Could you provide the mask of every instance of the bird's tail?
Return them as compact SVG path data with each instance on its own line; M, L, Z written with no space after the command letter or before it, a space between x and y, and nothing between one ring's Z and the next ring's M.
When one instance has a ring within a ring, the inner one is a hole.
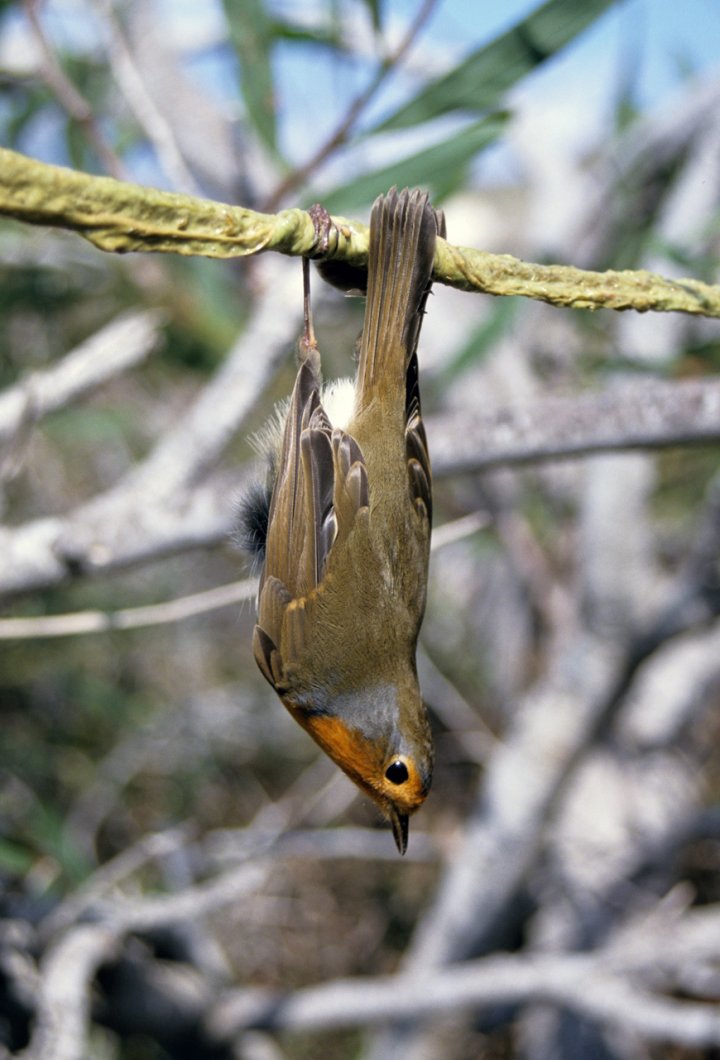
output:
M377 199L371 212L367 299L360 350L356 399L356 413L360 413L375 401L393 408L406 402L407 369L417 346L425 303L430 289L437 234L444 234L443 216L431 207L426 194L417 189L398 192L393 188L388 194Z

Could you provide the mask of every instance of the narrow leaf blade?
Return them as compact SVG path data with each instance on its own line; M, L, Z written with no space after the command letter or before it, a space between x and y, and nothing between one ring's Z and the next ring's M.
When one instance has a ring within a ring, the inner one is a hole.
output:
M372 131L383 131L412 126L458 110L477 114L498 106L505 92L568 44L611 6L614 0L548 0L527 17L491 42L471 54L454 70L429 84L410 102L402 106Z
M237 51L241 68L241 86L248 117L263 143L275 153L277 145L276 105L272 64L273 25L268 16L263 0L222 0L233 44Z
M442 201L462 184L469 164L476 155L500 136L505 128L510 116L508 112L498 112L457 133L451 138L392 164L365 174L321 197L323 204L331 212L347 212L365 207L394 184L398 186L420 186L430 191L434 201Z

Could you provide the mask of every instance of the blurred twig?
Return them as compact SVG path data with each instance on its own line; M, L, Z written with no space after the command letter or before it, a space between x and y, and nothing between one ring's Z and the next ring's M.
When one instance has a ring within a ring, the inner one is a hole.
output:
M104 20L109 34L108 56L114 76L136 118L151 142L165 172L179 191L189 195L196 195L199 191L197 184L183 157L170 124L158 109L144 82L122 28L117 18L112 4L104 0L92 0L92 4Z
M218 1043L234 1041L244 1028L257 1027L286 1031L317 1030L381 1023L392 1018L421 1019L438 1014L547 1000L605 1024L641 1034L645 1040L699 1047L717 1046L720 1042L720 1021L715 1006L667 997L661 990L677 981L686 963L715 959L719 911L713 907L657 922L657 917L633 927L633 946L610 946L591 954L515 955L498 956L420 975L338 980L284 994L262 989L223 990L214 1003L207 996L204 1022L208 1035ZM93 925L81 925L66 934L49 953L42 967L37 1026L30 1047L23 1055L28 1060L80 1060L84 1055L89 984L98 965L115 955L128 922L117 920ZM168 994L165 1000L181 1003L180 980L166 976L162 989Z
M423 1019L440 1013L543 1000L581 1012L605 1025L619 1026L642 1035L644 1039L701 1047L720 1044L720 1018L714 1006L672 999L655 990L659 977L672 983L676 968L690 960L713 956L720 923L717 908L688 913L660 929L656 921L638 927L638 949L599 951L592 954L566 954L530 958L524 954L492 957L439 971L381 978L340 980L281 996L270 991L240 990L222 998L210 1020L220 1038L230 1037L249 1025L288 1030L313 1030L382 1023L390 1019Z
M42 964L37 996L37 1018L31 1041L23 1055L24 1060L83 1060L87 1055L86 1040L91 999L90 985L99 966L113 955L118 941L117 933L101 925L82 925L64 937L47 954Z
M178 622L194 616L237 604L253 598L257 589L257 580L251 578L191 594L166 602L108 612L90 611L24 618L0 618L0 640L8 640L43 637L57 637L135 629ZM441 526L433 537L431 548L435 550L477 532L486 522L484 517L474 513Z
M216 830L192 845L189 829L182 827L144 836L140 840L94 871L88 879L53 910L40 926L42 936L49 939L59 935L91 913L95 917L113 917L116 909L131 909L137 898L118 896L118 888L152 861L161 860L181 846L190 847L192 859L198 870L217 873L215 878L261 858L299 860L363 859L397 862L396 854L385 830L345 827L323 829L263 830L252 823L246 828ZM416 831L407 854L409 861L433 861L438 855L431 836Z
M509 465L620 450L664 448L668 446L713 444L720 441L720 380L709 377L696 380L665 381L651 378L623 380L622 385L612 384L603 391L569 396L549 396L496 409L475 409L471 413L459 412L429 418L427 426L432 448L433 474L441 476L481 470L500 465Z
M271 284L267 299L217 375L176 428L167 433L149 457L112 490L63 517L46 518L15 528L0 528L0 595L62 583L71 567L74 573L108 571L187 548L216 543L231 534L235 516L232 500L241 484L226 477L206 478L209 470L251 409L285 351L283 344L296 329L287 318L287 302L280 277ZM715 442L720 438L720 382L706 379L670 383L656 380L628 383L597 394L568 398L546 398L490 413L456 414L428 419L434 475L439 477L501 465L576 456L585 453ZM259 358L253 355L260 344L274 349L273 357Z
M164 319L160 311L125 312L101 329L68 354L56 365L46 370L34 372L0 394L0 443L10 441L9 449L17 449L23 437L41 419L50 413L64 407L127 369L135 366L151 353L158 343L160 327Z
M46 35L39 14L40 0L23 0L23 7L39 46L42 58L40 73L60 105L82 130L89 144L93 148L105 170L118 180L128 179L129 175L122 161L110 145L104 135L91 106L64 72Z
M315 177L322 164L346 142L362 113L378 92L390 74L400 65L436 6L438 0L424 0L404 36L393 52L382 60L376 74L368 85L351 103L341 121L326 141L315 152L309 160L286 176L282 182L273 192L264 205L264 209L273 212L288 194L304 184L311 177Z
M246 579L158 604L122 609L112 612L88 611L29 618L0 619L0 640L19 639L42 637L57 637L135 629L178 622L193 616L236 604L253 598L257 590L257 580Z
M266 280L268 296L258 299L256 312L221 367L177 424L163 435L150 455L107 493L97 496L66 516L40 519L22 529L0 528L3 572L0 576L0 591L12 592L41 584L59 584L72 573L106 570L131 564L153 555L169 554L184 548L226 540L234 522L234 499L241 484L238 478L208 473L252 409L286 353L286 347L299 325L289 308L289 277L278 261L266 260L257 274ZM264 357L257 357L258 348L266 351Z
M483 763L487 762L499 741L484 721L480 713L467 702L456 687L441 671L434 662L421 639L418 649L418 670L424 699L431 704L433 710L443 722L470 759Z

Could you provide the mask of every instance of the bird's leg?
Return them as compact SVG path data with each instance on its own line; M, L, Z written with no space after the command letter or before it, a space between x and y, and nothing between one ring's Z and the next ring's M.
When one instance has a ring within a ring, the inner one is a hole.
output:
M333 226L329 212L319 203L312 206L308 211L313 223L315 234L315 239L309 256L303 257L303 301L304 321L303 334L299 344L299 358L300 364L311 358L318 361L314 366L319 370L319 355L312 321L310 287L310 257L323 256L328 250L330 243L330 237Z
M298 344L298 362L300 367L308 361L316 375L320 374L320 356L314 330L312 319L310 288L310 259L304 256L302 260L303 270L303 332Z
M332 256L338 245L338 228L325 207L316 202L308 211L313 223L315 235L310 255L314 259L318 259L317 268L322 280L347 294L364 296L367 291L367 266L352 265L343 260L336 259Z
M301 341L302 346L307 349L317 349L317 342L314 331L312 317L310 282L310 262L308 258L304 256L303 261L303 335Z
M312 324L310 297L310 257L322 256L327 253L330 243L330 236L333 225L329 212L320 204L316 203L307 211L313 222L315 237L310 255L303 258L304 317L304 330L302 343L306 349L317 349L317 345Z

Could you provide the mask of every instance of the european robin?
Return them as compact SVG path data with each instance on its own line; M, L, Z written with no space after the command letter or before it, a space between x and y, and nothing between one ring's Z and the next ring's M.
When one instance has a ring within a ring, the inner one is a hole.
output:
M339 387L322 388L320 357L310 326L300 347L299 367L287 411L278 453L271 459L273 479L265 506L257 495L244 505L244 535L264 557L258 592L258 614L252 646L258 666L292 716L375 804L389 821L401 855L407 848L408 818L426 798L431 782L433 755L431 733L416 674L416 644L425 606L431 524L431 473L419 395L417 345L431 278L437 234L444 235L444 220L421 191L393 191L377 199L371 213L365 313L356 379L346 383L351 399L344 417L336 410Z

